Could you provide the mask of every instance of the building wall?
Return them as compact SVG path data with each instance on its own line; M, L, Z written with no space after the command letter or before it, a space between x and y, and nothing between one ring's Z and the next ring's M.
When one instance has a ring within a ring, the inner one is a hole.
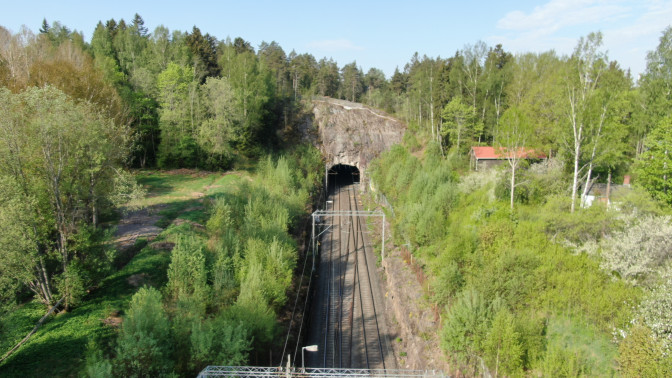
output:
M505 160L484 159L482 160L478 160L478 165L476 170L480 171L481 170L485 170L498 166L504 162Z

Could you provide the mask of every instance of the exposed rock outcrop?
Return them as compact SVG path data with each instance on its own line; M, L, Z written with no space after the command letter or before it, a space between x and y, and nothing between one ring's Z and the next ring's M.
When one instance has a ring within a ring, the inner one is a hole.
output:
M312 100L313 110L313 127L317 128L318 139L316 143L330 166L340 164L356 166L364 175L369 163L382 152L388 149L393 145L401 142L406 126L402 122L387 115L381 111L367 107L362 104L328 98L316 98Z

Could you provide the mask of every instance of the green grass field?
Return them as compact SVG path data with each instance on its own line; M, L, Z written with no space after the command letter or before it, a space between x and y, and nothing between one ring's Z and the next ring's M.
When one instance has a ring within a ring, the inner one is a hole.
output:
M246 173L209 173L181 170L176 172L142 171L137 173L137 181L146 187L148 193L145 199L135 205L149 209L154 208L161 217L157 225L165 230L149 243L145 240L138 240L134 248L138 252L128 263L115 273L110 275L95 289L90 292L81 305L66 313L57 314L48 319L32 338L10 357L0 365L0 376L78 376L84 363L88 342L96 340L109 343L117 332L116 324L126 309L133 294L144 285L162 287L167 280L166 273L170 260L170 252L161 246L171 241L179 234L203 234L202 230L188 222L175 222L177 218L200 224L207 219L204 203L210 198L229 189L240 180L246 178ZM38 302L27 302L0 320L0 354L4 354L26 335L47 310Z

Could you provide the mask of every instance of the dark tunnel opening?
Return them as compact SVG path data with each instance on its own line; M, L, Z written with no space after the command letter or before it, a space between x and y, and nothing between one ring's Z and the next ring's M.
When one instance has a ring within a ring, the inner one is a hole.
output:
M351 165L337 164L328 169L328 181L329 191L331 192L335 187L339 187L349 185L360 182L360 172L358 168Z

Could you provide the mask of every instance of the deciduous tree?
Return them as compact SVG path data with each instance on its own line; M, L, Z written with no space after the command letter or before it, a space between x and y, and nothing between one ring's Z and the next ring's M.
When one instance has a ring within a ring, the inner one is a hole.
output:
M516 181L516 172L523 160L530 157L535 152L530 148L533 144L532 143L533 130L524 112L520 108L512 107L507 110L504 114L501 121L501 126L498 130L496 141L496 145L498 148L498 153L505 158L510 168L510 207L513 211L514 204Z
M660 121L658 125L654 128L648 136L644 144L645 151L639 156L636 165L636 171L638 176L639 184L645 188L652 196L665 203L672 204L672 117L667 117Z

